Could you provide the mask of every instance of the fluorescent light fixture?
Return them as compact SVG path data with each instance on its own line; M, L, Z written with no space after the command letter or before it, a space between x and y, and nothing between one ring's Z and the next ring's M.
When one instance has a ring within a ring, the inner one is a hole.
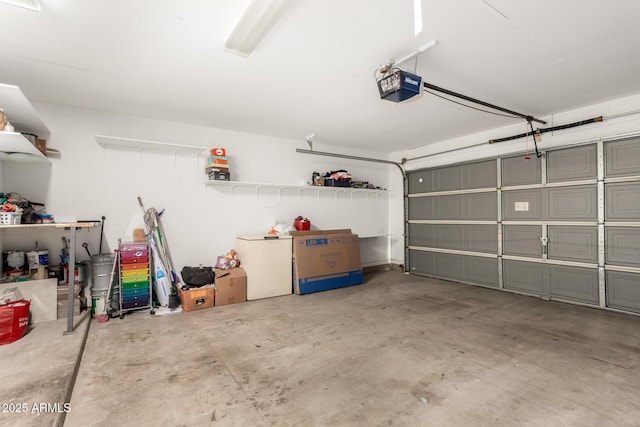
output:
M293 0L252 0L230 36L226 41L225 46L225 51L245 57L249 57L259 44L283 15Z
M423 30L422 7L422 0L414 0L414 35L416 36L420 34Z
M40 12L41 10L40 0L0 0L0 2L20 7Z

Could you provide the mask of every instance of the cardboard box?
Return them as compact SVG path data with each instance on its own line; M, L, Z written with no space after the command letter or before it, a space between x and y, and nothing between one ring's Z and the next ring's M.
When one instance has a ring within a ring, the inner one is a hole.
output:
M215 288L211 285L206 285L202 287L185 290L179 289L179 294L182 306L184 311L191 311L213 307L215 298Z
M211 166L220 165L226 167L228 167L228 158L223 156L210 156L207 162L207 166Z
M229 172L229 168L228 165L209 165L205 167L205 173L210 174L214 172Z
M360 254L358 236L347 229L340 230L326 230L290 231L289 233L293 238L293 285L295 294L304 294L321 291L363 283L363 275Z
M215 269L215 307L230 304L245 302L247 299L247 277L245 271L239 267L225 270L221 269Z
M38 138L35 138L34 144L37 149L44 155L46 156L47 155L46 144L46 140Z

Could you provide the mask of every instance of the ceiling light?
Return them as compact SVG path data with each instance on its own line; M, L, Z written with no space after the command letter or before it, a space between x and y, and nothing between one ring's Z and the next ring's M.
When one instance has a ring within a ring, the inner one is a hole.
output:
M0 0L0 2L20 7L36 11L40 12L41 8L39 0Z
M422 9L422 3L421 5L422 0L414 0L414 34L415 36L419 35L422 31L423 30Z
M249 57L250 55L283 15L293 0L252 0L249 6L241 18L233 31L225 43L225 51L245 57Z

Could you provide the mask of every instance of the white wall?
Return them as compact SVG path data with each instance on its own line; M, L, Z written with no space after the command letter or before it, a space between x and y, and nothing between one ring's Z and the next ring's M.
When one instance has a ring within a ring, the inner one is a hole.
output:
M540 118L548 122L547 125L534 124L534 128L545 128L567 124L600 116L606 119L602 122L560 131L556 131L543 134L539 150L631 134L640 132L640 94L623 98L549 116ZM408 159L404 167L407 171L439 166L525 152L527 148L524 138L496 144L488 144L489 140L520 134L526 132L525 121L521 121L516 124L454 139L407 151L392 153L389 159L400 162L402 158ZM402 194L402 179L399 173L390 173L390 187L392 198L390 215L392 239L391 246L391 258L394 263L404 263L403 214L403 204L395 200L395 195ZM528 148L530 153L534 153L533 141L529 137ZM624 115L620 117L610 117L608 116ZM409 160L418 157L422 158L415 160ZM453 149L461 149L454 151L448 151Z
M314 229L349 228L362 235L389 235L389 195L385 192L338 192L314 189L281 189L273 187L241 187L235 188L208 186L204 168L207 154L197 154L103 148L96 143L95 134L206 147L226 147L230 162L232 180L299 185L310 180L313 171L348 170L354 178L387 188L390 165L386 165L295 153L296 148L309 148L303 137L298 141L80 109L43 104L34 104L52 134L46 144L61 151L61 159L52 158L50 165L3 162L2 192L15 191L34 201L45 202L48 212L56 216L71 214L85 221L106 216L103 252L113 251L119 238L128 239L127 232L136 224L141 224L142 215L136 196L141 196L145 206L164 211L162 220L171 254L177 271L185 265L213 265L216 258L235 246L235 235L267 233L274 221L290 224L297 215L308 216ZM57 261L62 245L61 233L10 232L4 235L4 249L32 249L37 239L40 248L49 248L51 261ZM362 239L363 265L389 263L388 238ZM86 258L86 253L80 244L87 241L93 254L98 252L100 229L78 231L77 254ZM371 153L346 151L341 148L315 143L314 150L373 157Z

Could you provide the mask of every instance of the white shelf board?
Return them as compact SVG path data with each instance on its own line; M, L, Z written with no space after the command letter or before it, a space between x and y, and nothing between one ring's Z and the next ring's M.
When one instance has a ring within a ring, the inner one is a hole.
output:
M356 192L360 191L371 192L386 192L386 190L343 187L317 186L287 184L265 183L251 182L233 181L209 180L204 184L208 186L233 187L263 187L278 188L305 189L321 191L341 191Z
M34 145L21 134L16 132L10 132L0 131L0 160L49 163L49 161L46 156L41 153Z
M43 139L48 139L51 133L46 126L41 120L38 113L23 93L19 87L5 84L0 84L0 108L4 110L9 122L13 125L16 131L22 132L33 133Z
M96 135L95 137L98 144L104 147L138 149L144 149L156 151L183 152L200 153L208 149L205 147L168 143L153 141L135 139L100 135Z

